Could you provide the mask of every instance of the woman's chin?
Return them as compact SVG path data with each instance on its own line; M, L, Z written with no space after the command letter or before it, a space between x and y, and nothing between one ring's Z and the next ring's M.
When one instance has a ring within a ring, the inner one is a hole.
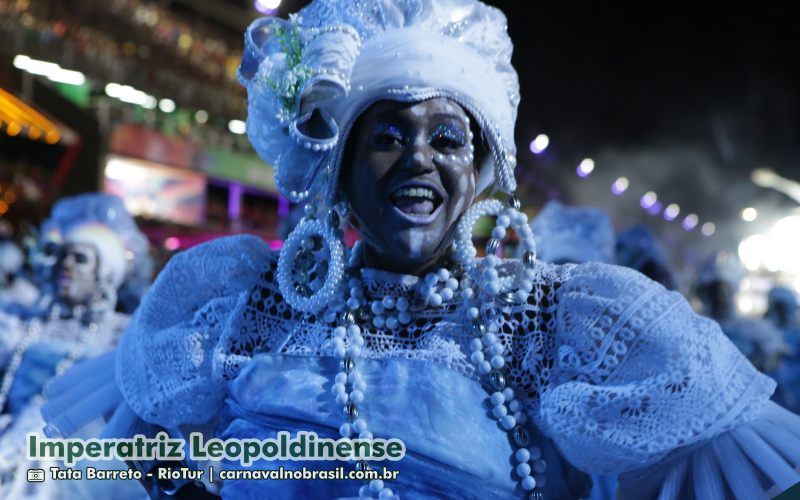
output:
M429 231L422 231L418 228L411 228L397 231L385 244L376 245L372 247L373 258L368 260L370 266L393 272L405 274L418 274L435 265L440 260L442 253L441 248L448 247L441 245L442 235L433 233Z
M442 235L434 228L422 226L404 229L397 232L394 239L394 244L393 253L399 258L412 262L418 263L435 258L436 249L438 248Z

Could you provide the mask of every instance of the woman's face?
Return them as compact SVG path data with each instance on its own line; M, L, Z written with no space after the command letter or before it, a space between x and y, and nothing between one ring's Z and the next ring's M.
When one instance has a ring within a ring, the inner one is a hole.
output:
M382 101L373 105L360 117L354 128L344 170L343 186L368 251L372 253L373 265L399 272L419 272L441 257L452 243L458 219L471 204L475 196L476 174L468 115L460 106L444 98L438 98L416 103Z
M98 286L97 273L99 263L96 250L91 246L81 243L70 243L63 246L59 251L56 264L53 268L53 277L59 298L69 305L87 304Z

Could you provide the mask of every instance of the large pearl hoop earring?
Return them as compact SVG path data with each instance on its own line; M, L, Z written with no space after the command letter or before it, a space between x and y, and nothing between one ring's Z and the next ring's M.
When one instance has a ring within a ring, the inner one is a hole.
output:
M284 298L293 308L306 313L315 313L323 309L336 294L343 279L345 268L344 246L337 233L341 219L335 209L331 209L327 222L316 218L314 205L309 203L306 207L306 215L298 226L289 234L280 253L278 261L277 276L279 288Z
M532 230L528 224L527 216L519 210L521 204L514 196L510 196L506 205L494 198L474 204L464 215L458 225L455 245L456 257L462 267L487 295L493 296L506 303L520 303L525 302L532 289L536 256L536 244ZM504 274L501 267L502 261L496 254L509 228L515 230L524 250L522 261L524 272L515 272ZM472 241L473 228L478 219L485 216L496 216L495 226L485 247L486 257L479 259Z

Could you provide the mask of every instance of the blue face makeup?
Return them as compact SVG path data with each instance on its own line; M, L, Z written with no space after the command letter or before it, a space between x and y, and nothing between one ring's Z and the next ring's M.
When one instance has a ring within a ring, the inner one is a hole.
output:
M392 123L380 122L373 127L370 139L370 143L374 146L380 149L389 149L395 147L400 147L407 143L408 141L400 127Z
M461 126L450 123L441 123L435 127L428 140L428 144L439 150L453 150L463 148L466 144L466 134L464 130Z
M469 117L457 104L443 97L419 102L378 101L360 116L351 135L351 148L343 167L343 189L352 209L352 213L365 244L365 257L383 269L414 274L447 255L452 244L459 218L474 199L476 173L470 150Z

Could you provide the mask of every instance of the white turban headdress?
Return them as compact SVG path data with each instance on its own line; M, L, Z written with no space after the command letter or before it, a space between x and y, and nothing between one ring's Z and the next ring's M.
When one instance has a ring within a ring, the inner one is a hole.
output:
M148 247L147 239L140 231L121 199L113 195L99 194L84 194L59 200L53 208L51 216L43 225L41 233L46 240L62 243L81 243L90 245L98 252L99 266L99 275L116 290L134 269L137 261L147 257Z
M615 259L615 234L613 225L608 215L598 208L566 206L557 201L550 201L542 209L531 224L533 231L537 238L537 255L542 261L562 263L569 262L573 263L596 262L614 263Z
M519 96L518 76L511 65L512 44L506 32L506 19L500 11L475 0L316 0L287 21L273 18L257 19L245 34L245 52L239 75L249 94L247 135L260 157L274 166L278 188L295 203L319 194L332 201L336 198L344 145L355 121L371 104L381 100L413 102L444 96L458 103L476 119L491 152L480 169L478 187L481 191L491 185L510 194L516 187L513 171L516 164L514 132Z

